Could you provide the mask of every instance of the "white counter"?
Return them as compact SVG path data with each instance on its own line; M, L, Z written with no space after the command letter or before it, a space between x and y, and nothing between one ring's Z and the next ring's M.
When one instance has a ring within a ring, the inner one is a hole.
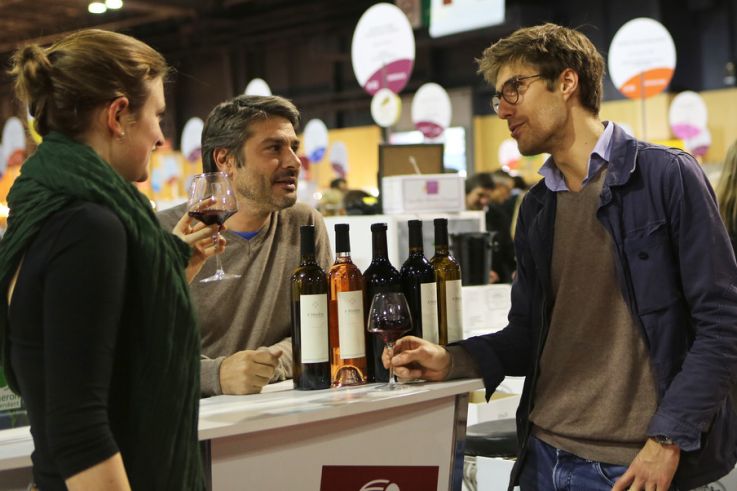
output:
M219 396L201 400L198 438L205 443L212 490L242 489L246 481L249 489L323 489L329 466L363 466L359 473L383 472L388 467L397 467L388 471L436 468L438 491L460 487L460 469L467 411L467 394L482 387L481 381L476 379L436 383L412 384L404 391L376 392L373 385L349 389L294 392L291 380L267 386L262 394L243 396ZM0 431L0 483L4 471L29 467L32 443L28 427Z

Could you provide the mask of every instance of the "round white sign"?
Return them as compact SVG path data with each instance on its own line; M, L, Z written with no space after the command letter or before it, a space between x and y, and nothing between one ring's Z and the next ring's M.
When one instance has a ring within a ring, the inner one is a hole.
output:
M326 151L328 143L328 130L324 122L319 119L311 119L306 125L304 131L304 138L305 152L311 163L316 163L322 160Z
M676 52L672 37L666 28L656 20L642 17L634 19L623 25L616 33L609 48L608 63L609 73L614 84L621 93L630 99L646 98L656 95L664 90L671 81L676 65Z
M200 160L202 156L201 149L201 139L204 123L200 118L195 117L189 119L185 125L182 134L180 145L181 152L189 162L196 162Z
M329 159L331 166L336 175L345 179L348 171L348 151L346 145L341 141L335 141L330 148Z
M712 141L710 131L706 128L702 128L700 132L692 137L684 139L685 146L693 155L703 157L707 153Z
M416 128L427 138L438 138L450 124L452 111L450 99L445 89L441 86L435 83L426 83L419 88L412 101L412 120Z
M707 118L708 116L706 104L701 96L695 92L691 91L685 91L678 94L672 101L669 110L669 122L673 135L684 140L694 137L707 127Z
M395 5L387 3L378 3L366 10L360 19L354 31L351 48L353 69L358 82L369 94L373 95L382 88L387 88L395 93L399 93L409 81L413 67L415 55L415 46L414 33L405 13Z
M374 121L381 127L389 127L393 125L398 121L401 114L401 99L393 92L390 89L384 88L378 91L373 97L371 103L371 114Z
M272 94L271 90L269 86L266 81L260 78L255 78L250 81L246 87L244 94L246 95L263 96L271 96Z
M0 156L0 176L4 175L6 170L10 166L14 166L22 164L23 159L25 155L26 145L25 132L23 124L19 118L15 117L11 117L6 122L3 128L2 135L2 153Z

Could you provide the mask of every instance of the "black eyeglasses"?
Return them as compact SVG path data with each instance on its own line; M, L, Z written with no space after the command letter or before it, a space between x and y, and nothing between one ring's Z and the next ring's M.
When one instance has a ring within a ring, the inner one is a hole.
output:
M517 76L508 80L503 84L500 92L496 92L492 97L492 107L496 113L498 113L500 104L502 98L508 103L514 105L518 103L519 99L519 90L522 85L522 81L543 76L540 74L534 74L536 75L522 76L524 77Z

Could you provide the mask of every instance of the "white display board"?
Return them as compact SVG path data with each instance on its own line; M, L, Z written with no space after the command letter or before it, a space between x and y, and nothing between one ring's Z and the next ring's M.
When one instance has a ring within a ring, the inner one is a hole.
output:
M656 20L642 17L634 19L624 24L616 33L609 48L608 63L609 73L614 84L620 92L628 98L635 99L651 97L665 90L672 78L676 65L676 52L672 37L666 28Z
M272 94L271 90L267 82L260 78L253 78L248 84L244 92L245 95L264 96L271 96Z
M312 164L320 162L323 158L327 149L328 141L328 131L327 127L323 121L319 119L311 119L306 125L304 131L304 139L305 153Z
M182 153L189 162L196 162L200 160L201 156L201 138L204 125L203 120L197 117L193 117L188 120L183 129L180 144L180 149Z
M431 37L438 37L505 23L505 0L431 0L431 7L429 32Z
M404 12L393 4L385 3L378 3L366 10L356 26L353 36L351 49L353 69L358 82L371 96L384 87L398 94L409 81L413 68L415 56L415 42L413 30Z
M394 92L387 88L382 88L374 94L371 103L371 115L376 124L382 127L389 127L395 124L399 119L401 115L401 99Z
M330 148L329 159L331 167L337 176L344 178L346 178L348 171L348 150L346 144L341 141L335 141Z
M452 112L451 101L447 92L441 85L434 83L426 83L421 86L416 93L412 101L412 120L416 128L427 138L436 138L440 136L450 124Z
M705 155L711 143L711 136L707 126L708 116L707 107L703 99L698 93L691 91L685 91L678 94L672 101L669 110L669 122L671 130L674 136L683 140L687 150L697 156Z
M11 117L5 123L2 133L2 147L0 150L0 176L4 175L6 170L9 165L19 165L18 159L22 160L22 156L26 147L25 132L23 124L19 118L15 117Z

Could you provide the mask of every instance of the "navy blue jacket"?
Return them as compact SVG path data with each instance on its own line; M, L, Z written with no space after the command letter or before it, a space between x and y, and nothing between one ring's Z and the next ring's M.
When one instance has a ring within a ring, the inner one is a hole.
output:
M646 340L658 390L659 407L650 422L647 434L670 436L682 448L681 461L673 482L679 489L690 489L710 482L730 472L737 460L737 268L730 242L719 215L714 193L698 163L688 153L637 141L615 125L608 168L596 216L613 239L617 274L621 292ZM548 333L551 308L551 284L550 275L557 195L540 182L529 191L521 207L516 232L517 278L513 286L509 325L498 333L472 338L460 343L480 365L488 398L505 376L527 376L516 420L521 450L509 487L516 483L526 450L541 353Z

